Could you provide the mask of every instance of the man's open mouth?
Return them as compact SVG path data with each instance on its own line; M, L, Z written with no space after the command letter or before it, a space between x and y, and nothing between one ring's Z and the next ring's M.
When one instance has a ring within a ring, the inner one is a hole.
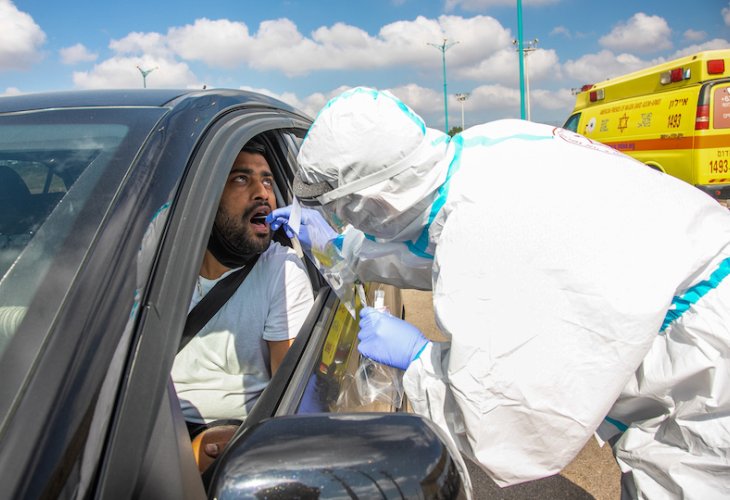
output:
M266 217L271 210L266 207L261 207L256 209L253 214L251 218L249 219L251 224L258 227L262 229L265 228L269 228L265 221Z

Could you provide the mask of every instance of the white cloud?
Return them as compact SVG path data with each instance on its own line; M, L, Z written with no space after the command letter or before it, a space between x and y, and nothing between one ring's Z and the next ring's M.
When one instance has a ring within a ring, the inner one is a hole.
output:
M338 23L331 27L323 27L313 31L311 39L303 36L289 19L278 20L262 22L255 36L254 48L247 62L253 68L263 70L279 70L290 76L306 74L314 70L321 70L343 68L366 68L371 67L379 52L376 42L375 44L362 29Z
M45 33L29 14L21 11L9 0L0 0L0 71L11 69L25 69L42 58L40 50L46 39Z
M471 66L464 65L452 71L458 78L473 80L486 80L490 82L513 83L517 81L518 77L518 58L517 53L511 45L495 51L490 51L488 57Z
M385 89L388 90L414 110L418 114L424 117L435 114L440 117L443 124L443 93L434 89L421 87L414 84L409 84L401 86Z
M258 88L247 86L240 86L240 90L250 91L270 96L286 103L314 118L331 99L352 88L348 86L341 86L325 93L317 92L304 97L300 97L293 93L288 92L282 93L277 93L265 88ZM386 90L392 93L419 114L426 115L435 113L443 116L443 94L438 91L413 84L409 84L404 86L392 88L382 88L378 90Z
M364 69L388 65L395 58L404 53L398 46L398 42L394 43L394 51L390 52L383 40L377 37L372 37L362 29L341 23L328 27L320 27L312 33L311 38L304 37L292 22L286 19L262 23L255 37L255 48L248 62L253 68L267 70L279 70L290 76L305 74L315 70L340 69Z
M454 72L460 78L513 85L519 83L519 64L518 55L511 43L509 46L493 52L489 57L473 65L466 65ZM547 50L538 49L528 54L525 59L525 66L527 73L527 77L530 82L536 82L549 79L559 79L561 75L561 69L557 53L553 49Z
M575 60L569 60L563 64L563 74L582 84L594 83L643 69L651 66L706 50L721 49L730 49L730 42L726 40L717 38L703 43L689 46L675 52L667 57L660 57L647 60L643 60L633 55L625 53L617 55L610 51L604 50L598 53L585 55Z
M464 123L467 128L481 122L505 118L514 118L518 116L520 107L520 94L518 88L496 84L498 85L483 85L473 89L464 105ZM530 87L529 102L530 116L532 120L540 121L540 116L548 115L555 116L555 111L563 111L554 125L561 125L575 104L575 97L568 88L552 91ZM449 103L450 126L461 125L461 104L452 96Z
M291 92L277 93L265 88L257 88L246 86L242 86L238 89L260 93L277 99L307 114L312 118L316 117L317 113L323 108L328 101L345 91L352 87L346 86L342 86L325 93L318 92L302 98Z
M515 111L519 109L520 101L519 90L513 88L497 84L480 86L471 90L469 98L464 102L464 121L466 128L478 122L485 121L483 117L487 116L491 119L495 119L515 116ZM443 95L440 91L412 84L388 89L395 95L409 106L417 113L424 118L428 126L435 128L443 127L445 121L443 114ZM461 104L456 99L454 95L449 95L449 127L461 126Z
M166 34L134 32L110 42L109 47L118 55L113 59L141 57L167 61L199 61L211 67L233 68L243 66L265 71L279 71L290 77L325 70L339 71L410 67L431 71L441 68L441 58L432 45L440 45L445 36L449 43L459 41L447 50L448 71L465 78L481 79L490 82L514 81L517 60L510 31L490 16L459 17L445 15L433 20L420 16L414 20L394 22L383 26L375 36L357 27L341 23L317 28L307 37L300 33L296 25L286 18L262 22L255 33L250 33L246 24L224 20L197 19L193 24L170 28ZM102 62L93 71L79 73L75 81L85 86L96 80L91 75L115 66L112 62ZM541 78L541 57L533 53L535 78ZM485 54L492 54L485 62Z
M106 60L98 64L90 71L73 72L73 80L76 87L83 89L118 88L139 88L143 86L144 80L138 66L144 69L157 68L146 77L146 84L148 88L186 88L202 86L185 63L167 59L161 59L148 56L142 57L132 57L118 56Z
M686 40L696 42L706 39L707 33L703 31L697 30L689 29L684 32L683 37Z
M529 71L529 78L531 82L536 82L546 80L553 80L561 78L561 69L557 52L552 49L546 50L542 49L538 49L526 56L525 64Z
M482 12L494 7L515 6L515 0L446 0L445 5L445 11L451 11L458 7L466 11ZM529 7L547 5L558 3L561 0L525 0L523 3L523 7Z
M557 89L559 90L550 91L539 89L531 92L531 120L562 127L575 105L576 97L569 88Z
M563 64L563 72L569 77L582 84L593 83L641 69L650 66L657 61L644 61L633 55L624 53L617 55L608 50L604 50L598 53L585 55L575 60L570 60Z
M190 60L201 60L212 66L230 68L236 66L250 57L252 50L253 41L249 35L247 26L243 23L226 20L211 20L204 18L195 20L194 24L176 28L172 28L168 31L167 38L169 47L182 58Z
M665 19L658 16L650 16L640 12L631 17L627 22L617 24L609 34L600 38L599 42L602 46L615 51L629 51L633 53L644 53L655 52L671 48L672 44L670 40L671 31Z
M478 86L469 92L469 97L464 103L464 122L467 127L486 121L503 118L513 118L519 113L520 99L519 90L513 87L498 84ZM415 84L409 84L400 86L379 89L389 91L399 98L424 119L429 127L440 129L444 126L443 94L440 89L425 88ZM575 97L568 88L554 91L535 89L530 91L531 114L534 120L544 109L549 112L563 110L554 124L561 125L574 105ZM314 118L328 101L352 87L342 86L325 93L315 93L305 97L300 97L292 93L277 93L265 88L241 87L239 89L261 93L278 99L310 115ZM453 94L449 94L449 126L461 126L461 103L457 101Z
M60 49L59 51L62 63L68 65L73 65L82 62L90 62L96 60L99 54L95 53L91 53L82 43L78 43L72 46Z
M24 93L21 91L16 87L8 87L1 94L0 92L0 96L9 96L20 95Z
M562 89L555 91L550 91L538 89L531 91L531 105L533 110L537 107L548 110L569 110L573 108L575 103L575 96L571 93L570 89Z
M211 73L200 80L188 65L197 62L196 73L202 65L232 69L244 67L296 76L321 71L339 71L339 83L358 84L344 79L348 71L388 69L388 75L406 67L413 73L405 81L435 81L433 89L390 80L391 90L437 128L443 125L443 97L441 83L441 55L436 47L446 38L450 42L459 41L446 52L449 81L450 122L460 122L460 106L453 94L467 90L472 95L464 105L465 113L480 121L519 115L518 60L511 31L490 16L443 15L435 19L423 17L387 24L374 34L344 22L320 27L304 35L290 19L278 19L262 22L255 31L242 22L201 18L188 25L172 27L165 33L131 33L108 44L116 55L87 71L74 73L74 84L80 88L140 87L143 79L136 67L160 67L147 77L148 87L201 87L201 80L213 86L222 85ZM606 46L630 46L627 50L604 50L560 64L557 52L546 43L528 55L532 118L567 114L575 102L568 89L554 90L555 80L565 87L595 82L647 67L663 60L637 57L647 45L669 44L670 31L664 19L639 13L615 28L600 42ZM348 87L316 93L304 97L288 92L277 94L265 89L251 89L279 99L312 116L316 115L329 99ZM727 46L727 41L716 39L685 49L690 51ZM228 86L238 86L242 73L226 70ZM583 36L559 27L552 30L554 35ZM381 73L374 73L368 84L382 83ZM699 38L700 32L688 30L684 38ZM475 81L480 87L471 88Z
M172 51L168 48L166 39L163 35L154 32L146 33L133 32L120 39L112 40L109 45L110 49L120 55L129 55L142 54L160 57L169 57Z
M509 29L505 28L494 18L487 16L477 16L470 18L464 18L457 16L441 16L438 23L449 37L458 40L459 44L450 50L447 57L450 65L461 66L468 66L484 59L485 55L506 48L514 48L512 44L513 38ZM431 64L434 59L430 51L427 55L427 61Z
M380 90L387 90L404 102L425 120L428 126L438 128L443 127L444 120L443 113L443 95L441 91L423 87L415 84L408 84L390 88L380 88ZM519 94L517 90L506 87L497 85L479 87L473 91L469 99L465 104L465 115L470 112L483 114L485 110L490 113L503 112L508 116L507 110L519 105ZM299 97L292 93L278 94L264 88L240 87L240 89L261 93L278 99L306 113L314 118L328 101L352 87L342 86L325 93L315 93L305 97ZM452 125L460 125L460 105L451 94L449 100L449 109L450 121L457 120Z
M695 44L684 48L676 52L667 58L669 60L693 54L701 51L719 49L730 49L730 42L727 40L718 38L716 39L710 40L700 44Z
M555 26L557 27L553 28L549 34L552 36L562 36L567 38L571 38L571 32L564 26Z
M301 34L295 24L286 18L262 22L256 33L251 33L245 24L226 20L197 19L193 24L170 28L166 34L133 32L108 44L117 55L96 65L91 70L75 72L72 79L77 88L137 87L141 81L135 66L146 68L160 66L148 79L149 86L199 87L201 83L188 67L187 62L198 61L212 67L232 68L246 65L256 70L279 71L291 77L323 70L334 70L345 72L349 70L411 67L430 72L441 69L441 58L432 44L439 45L445 36L458 35L458 42L447 51L449 71L455 74L491 82L508 81L510 68L515 72L516 60L510 32L495 19L487 16L476 16L466 19L459 16L443 16L433 20L420 16L414 20L396 22L383 26L375 36L359 28L342 23L318 28L307 37ZM322 100L312 98L305 102L294 102L295 106L309 113ZM76 46L66 52L67 60L84 53L83 47ZM479 66L485 54L494 54L481 72L469 69ZM534 72L539 77L541 65L536 65ZM513 65L502 64L512 58Z
M438 67L441 58L434 57L434 49L429 43L439 44L445 37L452 41L458 37L458 45L448 51L449 66L472 65L482 59L484 54L508 45L511 41L510 32L492 17L476 16L467 19L457 16L442 16L437 19L430 19L420 16L414 20L396 22L383 26L374 37L360 28L342 23L321 27L313 31L309 37L304 36L293 22L285 18L262 22L255 33L250 33L246 25L225 20L197 19L194 24L170 29L166 38L156 39L152 47L166 47L183 59L201 61L208 65L229 68L245 64L257 70L278 70L289 76L298 76L321 70L375 69L411 65L429 68ZM139 43L132 46L140 51L143 47Z
M135 88L142 87L145 81L139 68L152 71L146 76L146 85L150 88L201 88L202 84L190 69L187 63L176 59L174 51L169 47L167 36L153 32L144 33L132 32L122 38L113 40L109 43L109 47L116 55L97 64L90 71L77 71L73 73L73 81L76 88L87 89L110 88Z
M726 26L730 26L730 3L727 5L729 6L722 9L721 12L724 22Z
M504 116L504 113L509 112L510 116L514 116L514 110L519 109L520 101L520 94L518 89L501 85L483 85L475 88L471 93L470 100L472 104L472 110L485 109L496 113L500 116Z

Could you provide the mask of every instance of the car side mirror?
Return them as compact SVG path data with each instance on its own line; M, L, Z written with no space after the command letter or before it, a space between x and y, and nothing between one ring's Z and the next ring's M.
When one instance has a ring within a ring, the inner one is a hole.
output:
M417 415L402 413L355 413L351 414L313 414L277 417L265 420L245 431L229 445L215 470L208 493L209 497L218 499L265 498L434 498L445 499L468 498L469 480L460 455L433 423Z

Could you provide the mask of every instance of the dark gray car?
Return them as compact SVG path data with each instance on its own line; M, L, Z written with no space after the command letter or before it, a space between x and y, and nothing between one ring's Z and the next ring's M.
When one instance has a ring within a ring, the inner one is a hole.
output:
M455 452L432 423L391 406L366 405L353 396L352 376L358 365L355 322L310 262L306 261L315 292L315 306L282 365L221 457L201 477L169 374L178 349L194 283L226 176L240 148L255 135L261 137L271 152L268 160L276 179L278 206L290 203L296 153L311 119L277 100L241 91L138 90L39 94L0 98L0 427L0 498L456 498L465 496L465 482L454 460ZM399 290L388 290L391 310L400 311ZM370 295L378 285L368 284Z

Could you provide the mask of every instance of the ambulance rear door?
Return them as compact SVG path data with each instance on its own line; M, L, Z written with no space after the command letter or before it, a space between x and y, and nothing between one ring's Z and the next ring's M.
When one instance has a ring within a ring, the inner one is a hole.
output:
M702 186L716 197L727 199L730 195L730 80L714 83L706 84L700 96L698 107L695 142L695 164L698 175L697 184Z

